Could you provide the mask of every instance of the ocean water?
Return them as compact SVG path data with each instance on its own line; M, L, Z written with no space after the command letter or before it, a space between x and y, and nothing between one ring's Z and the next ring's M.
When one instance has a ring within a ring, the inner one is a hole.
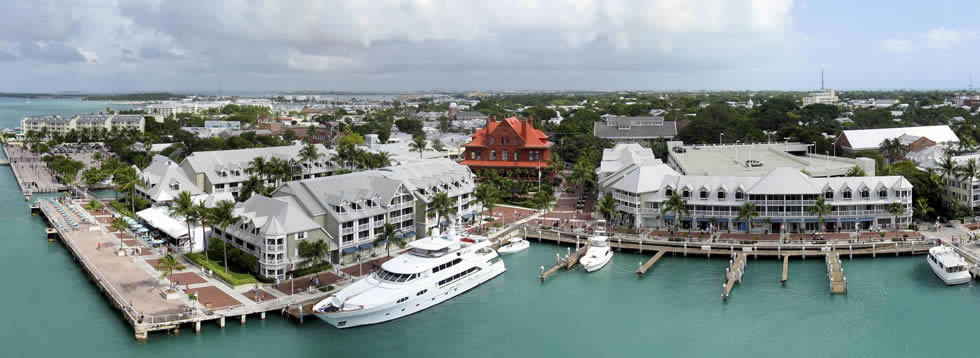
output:
M56 114L67 118L73 115L98 113L109 107L115 110L134 108L134 105L113 104L102 101L83 101L79 99L31 99L0 97L0 128L18 128L21 118L28 116Z
M132 329L86 277L62 244L46 242L40 218L31 216L9 169L0 166L0 228L0 269L6 274L0 296L4 322L0 327L2 357L43 357L66 356L98 357L261 356L292 357L594 357L699 356L752 357L976 357L975 330L980 313L980 290L975 283L948 288L933 275L922 257L886 257L845 260L843 265L849 281L849 294L830 296L822 259L791 260L787 285L780 285L781 261L750 259L742 284L736 286L727 304L719 298L727 258L666 256L641 280L633 273L638 263L650 256L619 252L605 269L588 275L580 269L558 272L543 283L538 280L539 267L553 262L555 253L566 251L562 246L532 243L531 249L504 258L509 272L452 300L412 316L379 325L340 330L312 318L302 324L270 312L266 321L250 316L245 327L230 319L224 330L212 322L203 325L200 335L187 326L178 335L152 334L147 342L134 341Z

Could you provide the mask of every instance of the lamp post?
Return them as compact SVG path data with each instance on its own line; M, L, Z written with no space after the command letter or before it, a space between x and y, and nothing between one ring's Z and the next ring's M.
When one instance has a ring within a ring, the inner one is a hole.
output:
M724 135L723 131L722 133L719 133L719 144L722 144L723 143L723 139L722 139Z

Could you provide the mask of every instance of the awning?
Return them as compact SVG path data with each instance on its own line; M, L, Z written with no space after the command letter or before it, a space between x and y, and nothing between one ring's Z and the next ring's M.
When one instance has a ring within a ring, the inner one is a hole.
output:
M474 214L465 214L460 217L465 220L469 220L473 215Z
M358 249L368 249L373 247L373 244L369 242L368 243L364 243L357 246Z
M840 222L854 222L857 220L854 218L841 218Z
M344 254L345 253L351 253L358 249L356 248L358 247L348 247L350 248L345 248L342 250Z
M417 235L415 231L410 231L405 233L404 233L403 237L407 238L414 237Z
M814 223L819 222L818 218L806 218L805 221L809 223Z
M710 222L710 219L708 218L697 218L697 221L700 222Z
M668 220L672 221L674 217L673 216L665 215L663 217L664 220Z
M863 222L873 222L874 220L874 218L860 218L859 220Z
M765 219L754 219L753 222L753 224L763 224L765 223Z

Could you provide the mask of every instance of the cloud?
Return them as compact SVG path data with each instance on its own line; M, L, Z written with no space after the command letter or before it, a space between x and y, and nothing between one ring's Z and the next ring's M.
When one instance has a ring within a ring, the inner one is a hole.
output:
M35 41L31 42L23 42L19 44L19 53L23 58L39 60L43 62L47 62L64 64L78 62L88 62L89 59L77 48L68 45L63 42L51 41Z
M902 39L896 39L892 38L881 41L880 46L886 50L898 53L904 53L913 51L917 47L910 41Z
M973 39L976 37L976 33L971 31L962 31L947 29L944 27L940 27L931 30L925 33L920 36L924 43L924 46L935 49L948 49L966 39Z

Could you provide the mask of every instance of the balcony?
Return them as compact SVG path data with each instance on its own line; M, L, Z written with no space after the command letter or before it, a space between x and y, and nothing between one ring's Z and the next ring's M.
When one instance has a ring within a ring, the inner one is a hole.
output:
M288 263L286 259L267 259L265 260L259 260L259 264L269 266L276 265L284 265Z
M355 228L353 227L347 227L349 228L345 228L341 229L341 234L345 235L347 234L351 234L353 233Z
M358 225L357 229L359 230L357 231L365 231L370 229L371 227L371 225L369 224L360 224L362 225Z
M284 244L272 245L267 245L269 244L265 245L264 250L266 252L282 252L286 250L285 246Z
M385 223L383 220L379 220L374 222L373 227L378 228L378 227L382 227Z

